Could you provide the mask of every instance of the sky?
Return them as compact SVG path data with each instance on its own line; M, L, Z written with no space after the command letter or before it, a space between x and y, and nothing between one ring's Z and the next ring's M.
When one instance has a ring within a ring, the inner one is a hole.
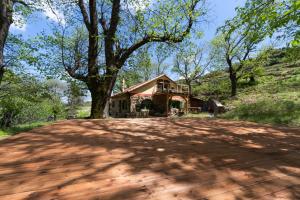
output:
M202 24L202 28L204 32L204 40L211 40L215 34L216 28L222 25L226 19L229 19L235 15L235 7L239 6L243 6L246 0L207 0L207 4L209 9L208 19L208 23ZM31 16L28 22L21 27L14 25L11 28L11 32L21 34L26 38L32 37L41 32L41 31L45 31L49 30L49 24L58 21L51 11L47 11L42 15L40 14Z
M209 12L208 17L208 24L203 24L204 38L202 38L206 41L210 41L215 35L216 31L216 29L224 24L225 20L229 19L235 16L236 12L235 13L235 8L239 6L243 6L245 2L245 0L207 0Z
M223 25L226 19L230 19L236 14L235 9L238 6L243 6L246 0L207 0L207 5L209 10L207 18L207 23L202 24L201 28L204 34L202 40L206 42L210 41L215 36L216 30L219 26ZM49 10L43 14L39 13L34 15L30 17L27 23L20 27L13 25L10 30L13 34L21 34L25 38L31 38L42 32L49 32L51 23L56 23L57 19L55 15ZM172 66L172 58L169 58L165 63ZM167 74L176 80L177 77L169 71Z

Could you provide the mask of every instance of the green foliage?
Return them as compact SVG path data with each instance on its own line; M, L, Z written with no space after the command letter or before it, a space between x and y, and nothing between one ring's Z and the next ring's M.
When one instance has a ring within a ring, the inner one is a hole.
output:
M292 48L274 49L267 48L254 58L246 61L247 64L256 65L260 65L264 72L256 74L255 78L256 84L249 84L248 77L246 76L241 79L238 85L240 92L235 98L230 98L230 84L226 72L222 70L212 72L202 77L200 85L194 85L194 92L203 99L207 99L210 97L218 98L230 111L220 117L228 119L246 120L264 123L280 124L285 125L300 126L300 115L299 111L300 101L300 60L296 61L298 56L290 52L297 52L296 46Z
M171 56L174 50L174 45L167 44L163 43L159 43L155 45L153 45L152 51L154 55L151 56L154 57L155 61L154 66L155 70L155 75L158 76L165 73L169 66L168 65L163 62L165 62L167 58Z
M143 79L140 75L139 71L136 69L131 67L127 67L125 68L124 68L120 71L113 91L115 92L113 93L117 93L122 91L123 84L123 80L125 81L125 85L124 87L126 88L142 82L143 80Z
M241 13L242 23L247 23L253 19L253 17L257 17L261 23L266 25L267 31L270 37L276 32L280 32L281 29L285 33L281 35L286 39L290 39L292 46L299 46L300 42L300 31L299 27L300 23L300 0L280 0L276 1L272 0L247 0L245 6L242 8L237 8L237 12Z
M138 70L139 76L145 80L142 81L145 81L149 80L153 77L154 73L154 69L153 65L151 61L151 58L148 52L148 48L143 48L145 49L139 49L137 52L136 56L134 60L133 67L134 68L137 70Z
M68 102L67 106L68 115L72 116L76 116L78 114L77 111L79 107L83 105L84 101L83 97L84 99L86 89L85 85L81 82L73 80L69 80L68 87L68 88L65 93L66 97L68 98Z
M209 113L207 113L203 112L198 114L189 113L186 115L184 115L180 118L194 118L207 119L211 117Z
M254 86L249 86L242 89L240 94L236 100L226 100L226 105L233 109L224 117L235 119L251 120L252 121L279 124L293 125L300 126L299 114L300 96L300 76L299 65L288 65L284 63L266 67L266 71L264 75L258 78L258 84Z
M205 48L203 44L202 47L201 47L197 45L190 41L184 41L182 44L178 45L178 47L176 53L172 70L172 72L175 72L180 78L183 82L189 86L190 93L194 93L193 92L191 85L196 82L208 71L211 66L211 62L213 58L209 55L207 53L207 49L209 48Z
M30 40L24 40L21 35L17 35L9 34L4 48L4 61L7 66L9 66L9 69L19 73L22 73L24 70L24 63L29 64L27 65L33 66L37 65L39 61L39 57L37 53L38 49L35 47L34 43Z
M77 109L77 115L76 117L80 119L89 117L90 115L90 105L86 105L88 106L79 106Z
M296 46L292 48L287 48L286 51L284 58L283 57L282 62L298 62L296 61L300 60L300 45L298 46Z
M286 100L282 100L274 101L274 99L266 99L264 100L258 101L254 103L248 104L241 104L233 110L223 115L224 118L230 119L241 120L245 120L262 123L278 124L285 125L289 125L300 126L300 103L296 103L293 101Z
M230 94L230 83L226 73L221 71L215 71L217 72L212 72L200 79L200 84L198 85L193 85L193 93L197 96L201 97L202 99L207 100L211 97L222 100L229 98Z
M46 121L49 116L57 116L55 117L63 116L64 106L59 97L55 93L51 92L47 86L33 77L25 74L17 75L7 71L0 89L1 90L0 103L0 125L3 127L8 127L19 124L28 123L39 121Z
M240 75L242 75L240 81L238 85L241 91L241 95L245 94L245 92L252 91L258 92L265 91L271 92L284 91L290 91L290 89L294 89L293 85L297 85L298 75L296 75L300 73L299 61L292 60L288 58L289 54L288 52L296 52L295 48L277 49L268 48L264 50L254 58L245 61L245 68L241 71ZM193 90L197 96L203 96L214 97L219 99L224 100L228 99L230 91L230 84L225 70L216 70L218 71L211 72L205 75L200 81L201 84L193 86ZM249 84L249 77L254 74L255 75L256 85ZM248 70L249 65L249 72Z
M19 125L13 127L2 129L0 129L0 140L2 136L3 137L7 137L8 136L17 134L21 132L24 132L32 130L32 129L47 125L51 124L53 122L36 122L32 123Z
M136 51L134 55L130 58L129 59L127 63L119 73L115 86L114 91L119 93L122 89L123 85L123 79L125 82L125 88L129 87L138 83L140 83L151 79L155 77L157 68L156 69L157 66L152 62L150 52L150 46L146 46L146 47L140 49Z

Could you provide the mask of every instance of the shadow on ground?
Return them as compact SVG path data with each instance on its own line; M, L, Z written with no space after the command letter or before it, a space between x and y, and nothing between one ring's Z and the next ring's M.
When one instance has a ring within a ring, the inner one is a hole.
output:
M153 119L95 120L73 120L60 122L53 125L40 128L5 139L0 142L0 199L121 199L237 199L300 199L300 129L294 128L281 128L242 122L231 122L223 120L185 119L170 119L159 118Z

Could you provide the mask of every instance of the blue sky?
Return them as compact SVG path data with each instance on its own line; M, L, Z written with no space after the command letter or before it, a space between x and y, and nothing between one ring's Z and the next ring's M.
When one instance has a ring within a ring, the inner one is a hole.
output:
M204 40L208 41L212 39L214 36L217 28L222 25L223 25L224 21L231 18L235 16L236 12L235 13L235 8L238 6L243 6L245 2L245 0L213 0L209 1L209 0L206 2L208 3L209 11L208 18L209 22L207 25L203 25L204 36Z
M204 40L209 40L213 38L217 27L223 24L225 20L230 18L235 15L235 7L242 6L245 2L245 0L208 0L207 3L210 11L208 17L209 24L202 24L202 28L204 32ZM34 36L42 31L47 31L49 28L49 23L55 22L55 18L51 12L46 13L47 17L41 14L37 15L31 16L27 24L20 28L15 26L12 27L11 30L14 33L22 34L26 38Z
M238 6L243 6L246 0L207 0L207 5L209 9L209 13L207 17L209 23L202 24L202 30L204 33L203 41L210 41L215 35L216 29L223 24L226 19L229 19L235 15L235 8ZM47 32L49 31L50 24L56 22L56 18L51 11L42 14L37 14L30 17L27 24L20 28L13 25L10 29L12 33L22 34L24 38L28 38L33 37L42 32L42 31ZM169 58L166 63L172 66L172 58ZM172 74L169 71L167 74L173 78L177 78L176 75Z

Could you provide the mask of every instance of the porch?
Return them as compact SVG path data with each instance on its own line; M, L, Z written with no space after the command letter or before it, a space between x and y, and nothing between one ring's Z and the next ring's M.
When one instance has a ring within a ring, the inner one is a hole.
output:
M131 101L131 107L134 107L135 109L130 116L132 117L136 116L137 117L159 116L163 116L180 115L188 113L188 108L189 100L188 96L183 94L165 93L156 93L151 96L147 97L143 97L141 98L143 99L136 103L133 103L136 101Z

